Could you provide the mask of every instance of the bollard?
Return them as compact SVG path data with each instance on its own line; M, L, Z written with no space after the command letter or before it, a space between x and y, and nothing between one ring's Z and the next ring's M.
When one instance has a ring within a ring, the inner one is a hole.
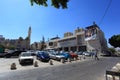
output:
M87 59L85 57L82 59Z
M79 60L81 60L81 56L80 55Z
M76 57L74 57L74 61L76 61Z
M83 59L86 59L85 55L84 54Z
M71 62L71 58L68 58L68 62Z
M76 60L78 60L78 57L76 57Z
M16 66L16 64L14 63L12 63L10 69L13 70L17 69Z
M53 61L50 59L49 64L52 65L53 65Z
M65 63L65 59L61 59L61 62L64 63Z
M38 62L36 60L34 63L34 67L38 67Z

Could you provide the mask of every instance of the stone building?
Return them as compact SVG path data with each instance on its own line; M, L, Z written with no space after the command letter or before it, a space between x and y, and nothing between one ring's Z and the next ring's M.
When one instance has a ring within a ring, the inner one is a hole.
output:
M46 46L45 40L43 35L42 39L43 40L39 42L35 42L31 44L31 49L34 50L45 50Z
M92 23L94 24L85 28L86 29L80 28L79 27L73 32L75 33L69 32L67 32L65 33L63 38L61 40L60 38L56 38L52 39L47 42L46 43L47 46L46 49L54 49L68 51L93 51L97 49L102 53L107 50L107 42L104 35L103 31L96 25L98 24Z
M0 37L0 45L2 45L6 48L11 48L9 49L13 48L12 49L22 50L26 50L30 49L30 43L31 31L31 27L29 27L28 34L26 38L24 39L21 37L20 37L17 39L5 39L1 34Z
M31 44L31 49L34 50L40 50L40 42L35 42Z
M58 42L60 39L58 36L53 38L52 38L48 41L46 43L46 49L59 49L59 45Z
M103 52L107 50L107 42L104 35L103 31L94 23L93 25L86 27L85 32L85 40L87 44L86 43L87 49L88 51L92 51L96 49L97 49L101 52L103 53Z
M4 45L5 39L2 34L1 36L0 34L0 45Z

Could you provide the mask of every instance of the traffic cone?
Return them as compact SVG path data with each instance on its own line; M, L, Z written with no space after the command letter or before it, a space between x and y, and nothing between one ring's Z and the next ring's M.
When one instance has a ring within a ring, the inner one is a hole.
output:
M12 63L10 69L12 70L16 70L17 68L16 69L16 64L14 63Z

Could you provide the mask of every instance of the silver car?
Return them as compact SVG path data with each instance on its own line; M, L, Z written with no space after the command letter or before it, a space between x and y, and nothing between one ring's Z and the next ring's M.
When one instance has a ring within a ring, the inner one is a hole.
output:
M53 59L60 61L61 59L65 59L65 57L64 56L57 53L53 51L50 51L49 54L50 58Z

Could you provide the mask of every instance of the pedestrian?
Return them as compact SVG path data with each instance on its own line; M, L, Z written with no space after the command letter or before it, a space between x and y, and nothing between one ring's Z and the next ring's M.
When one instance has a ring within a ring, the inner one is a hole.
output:
M94 57L95 55L95 60L99 60L98 55L98 49L96 49L95 53Z
M90 53L93 60L94 56L95 52L92 52Z

